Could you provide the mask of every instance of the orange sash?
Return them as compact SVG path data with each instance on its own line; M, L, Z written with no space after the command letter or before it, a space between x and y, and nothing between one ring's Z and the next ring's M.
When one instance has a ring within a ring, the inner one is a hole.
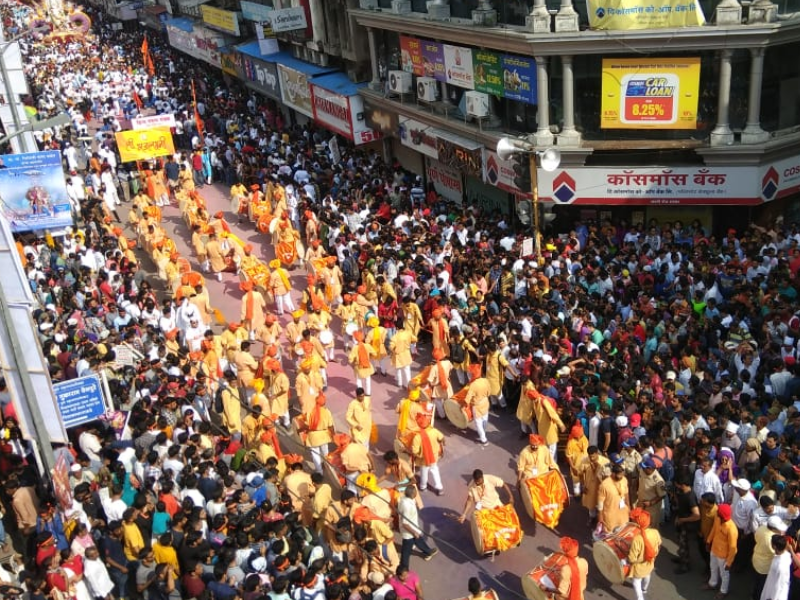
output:
M444 319L440 318L438 322L439 336L440 341L445 341L446 337L446 323Z
M273 448L278 459L283 458L283 454L280 445L278 437L276 433L274 422L271 427L265 430L264 432L269 439L269 441Z
M441 361L437 361L438 377L439 380L438 385L446 391L447 387L448 380L447 375Z
M421 441L423 462L425 466L430 466L436 464L437 458L434 454L432 442L427 431L423 429L419 431Z
M567 559L570 570L570 584L568 600L581 600L582 596L581 589L581 585L580 572L578 567L577 558L568 556L565 555Z
M245 306L245 320L251 321L253 317L254 307L254 292L251 290L246 293Z
M370 364L369 354L366 345L363 343L358 343L358 360L359 368L369 368Z
M308 421L309 430L314 431L318 430L319 425L321 420L321 407L316 405L311 412L310 417Z
M639 530L644 542L644 560L647 562L651 562L655 560L657 553L655 545L651 541L646 534L646 529L641 527L640 526Z

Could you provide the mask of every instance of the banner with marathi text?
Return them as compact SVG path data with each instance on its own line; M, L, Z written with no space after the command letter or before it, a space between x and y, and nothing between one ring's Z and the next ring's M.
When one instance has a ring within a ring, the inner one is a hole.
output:
M563 477L559 471L552 470L545 474L526 480L524 484L530 493L531 507L536 521L551 529L557 527L565 506L569 502L569 497Z
M614 59L602 59L601 129L696 129L700 76L700 58L670 58L662 59L638 58Z
M116 139L122 162L130 162L150 159L174 154L175 151L172 134L169 128L160 127L130 131L123 131L116 133Z
M591 29L610 30L632 30L695 27L703 26L705 22L704 14L698 0L587 0L587 7Z

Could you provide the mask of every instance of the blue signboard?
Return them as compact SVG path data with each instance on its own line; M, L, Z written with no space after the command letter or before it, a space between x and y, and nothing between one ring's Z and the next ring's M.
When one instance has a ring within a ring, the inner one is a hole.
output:
M272 7L245 0L241 0L240 6L243 18L246 20L257 22L266 22L270 20L270 16L269 14L273 9Z
M29 153L0 155L0 209L8 220L13 232L48 229L59 229L73 224L62 165L60 151L46 151Z
M536 62L534 58L515 55L503 55L502 60L503 79L504 97L532 104L537 104L537 93Z
M100 378L96 375L91 375L55 384L54 385L57 403L65 428L74 427L94 420L104 415L106 410Z

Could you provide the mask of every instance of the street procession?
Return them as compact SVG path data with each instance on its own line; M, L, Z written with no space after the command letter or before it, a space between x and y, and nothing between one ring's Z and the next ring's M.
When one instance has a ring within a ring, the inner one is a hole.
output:
M526 224L523 213L507 215L462 198L456 201L375 144L363 146L310 120L287 119L280 103L167 43L166 35L137 23L124 28L97 6L50 0L34 3L1 0L4 43L18 49L20 68L0 55L6 87L0 179L4 271L0 286L0 419L0 593L6 598L69 600L569 600L665 598L779 600L800 599L800 279L800 227L788 217L720 231L707 224L581 217ZM27 92L14 91L12 72L24 74Z

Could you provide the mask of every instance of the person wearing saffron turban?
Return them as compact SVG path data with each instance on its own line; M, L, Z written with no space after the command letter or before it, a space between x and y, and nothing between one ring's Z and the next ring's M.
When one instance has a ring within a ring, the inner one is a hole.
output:
M413 342L411 346L411 351L414 356L417 353L416 342L424 321L421 309L414 300L413 296L409 295L404 297L401 312L403 319L403 328L411 333L413 338Z
M537 434L530 434L528 445L521 452L517 462L517 466L518 482L542 475L551 470L558 470L558 466L553 460L541 436Z
M428 323L428 329L431 331L433 348L434 350L439 349L443 351L445 356L449 355L450 334L448 321L442 308L438 307L432 310L430 321Z
M444 493L438 462L443 455L445 442L443 434L432 425L432 419L424 414L418 414L416 420L419 430L415 435L412 442L411 452L420 468L420 491L425 491L428 486L428 481L431 477L435 493L440 496Z
M354 441L364 446L369 450L373 421L371 410L371 398L367 396L364 389L360 387L356 389L356 397L348 405L345 418L350 428L350 433Z
M368 449L361 444L353 442L352 438L347 433L340 433L335 435L335 442L339 448L342 464L345 470L345 477L347 481L347 488L358 494L356 482L360 475L374 471L374 465Z
M600 484L603 479L605 467L610 463L609 459L602 455L597 446L589 446L587 450L587 455L579 465L578 470L580 476L582 491L582 505L588 509L590 518L594 525L594 520L597 516L597 501Z
M650 514L644 508L637 508L630 512L630 521L639 526L639 531L633 536L627 559L630 565L630 575L637 600L644 600L644 596L647 592L650 584L651 575L655 566L655 561L662 543L661 537L657 529L650 528L651 520Z
M356 385L363 388L368 396L371 395L371 377L374 373L374 368L371 360L376 354L374 349L371 345L364 343L364 334L360 331L356 331L354 335L355 345L350 352L348 356L348 362L352 366L356 380Z
M251 339L255 339L255 332L261 328L265 322L265 315L266 303L262 293L254 289L254 283L248 280L241 283L240 287L244 293L240 313L240 317L242 324L247 330Z
M509 503L513 505L514 501L514 497L507 483L497 476L486 474L480 469L475 469L472 474L472 479L468 487L467 497L464 508L461 515L458 520L461 523L465 522L469 513L470 509L479 510L493 510L504 505L498 493L498 488L503 488L509 499Z
M314 407L305 415L305 422L307 425L307 434L305 444L310 450L316 471L321 473L323 472L322 465L323 458L327 456L329 451L329 444L334 440L334 423L332 415L329 409L325 406L326 400L323 393L319 393L316 398Z
M710 560L711 572L709 581L701 589L709 590L714 589L719 585L719 592L715 598L720 599L728 594L730 583L730 571L737 553L738 535L738 530L735 524L731 519L732 509L730 504L719 504L711 531L706 539L706 545L710 552Z
M283 371L280 361L270 357L265 364L265 376L269 384L268 393L268 399L270 407L270 413L277 415L282 425L287 428L290 426L289 401L289 393L291 386L288 376Z
M578 556L580 545L578 541L569 537L561 537L560 546L561 551L567 559L567 564L561 567L559 583L556 589L541 588L553 595L554 600L583 600L587 583L588 569L588 563L585 559Z
M450 374L453 368L452 362L446 358L444 353L439 347L433 350L432 357L434 362L428 377L428 382L432 387L432 395L436 409L437 414L439 418L445 418L444 401L450 398L453 394L453 389L450 380Z
M299 371L295 379L295 389L302 414L306 414L312 410L317 396L322 390L323 386L323 381L318 369L315 369L316 363L312 358L304 358L299 365Z
M292 288L287 272L281 265L281 261L277 259L273 259L269 264L271 271L269 281L269 285L275 299L277 308L278 315L283 315L285 311L294 311L295 309L290 293Z
M486 424L487 426L490 407L491 387L490 381L485 377L480 376L479 365L476 364L472 374L472 379L468 385L468 390L465 399L465 404L471 408L476 430L478 434L478 442L484 446L488 445L488 441L486 437Z

